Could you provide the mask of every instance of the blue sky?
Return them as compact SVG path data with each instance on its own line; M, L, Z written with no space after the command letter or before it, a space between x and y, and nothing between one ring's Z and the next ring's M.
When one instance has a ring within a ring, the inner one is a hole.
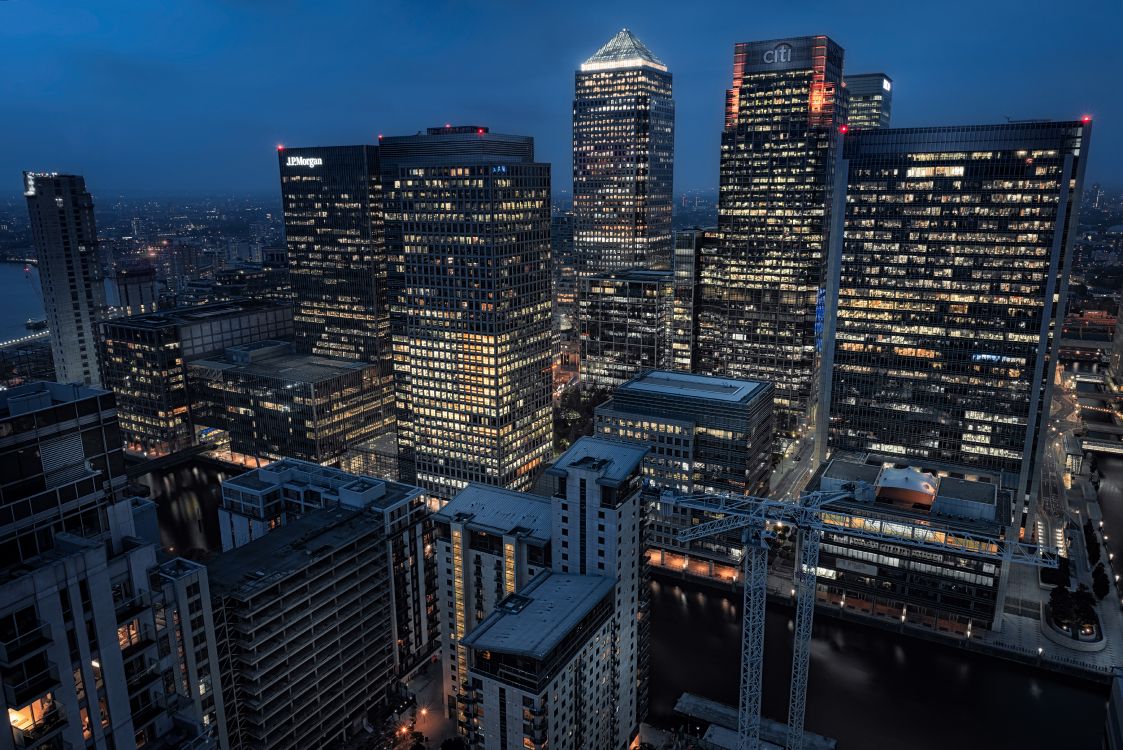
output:
M405 134L445 122L488 125L495 131L534 135L540 159L553 162L555 189L569 189L571 104L574 68L621 27L631 28L674 73L677 113L675 190L716 187L724 87L729 86L734 42L825 32L845 47L847 72L886 71L895 81L894 126L958 124L1033 118L1074 119L1087 112L1096 117L1088 179L1123 188L1123 50L1117 36L1123 25L1123 2L1052 2L992 0L929 2L611 2L305 2L301 0L180 0L169 2L0 0L0 193L16 193L23 168L84 173L94 194L267 193L277 191L275 146L373 142L378 133Z

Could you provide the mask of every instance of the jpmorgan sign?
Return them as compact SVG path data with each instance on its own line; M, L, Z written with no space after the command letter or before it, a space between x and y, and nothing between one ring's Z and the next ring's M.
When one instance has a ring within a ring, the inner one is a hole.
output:
M763 55L763 62L767 64L787 63L792 61L792 46L787 43L781 43L776 45L773 49L766 51Z
M318 157L287 156L286 166L293 167L298 167L302 166L311 167L321 166L323 163L323 159Z

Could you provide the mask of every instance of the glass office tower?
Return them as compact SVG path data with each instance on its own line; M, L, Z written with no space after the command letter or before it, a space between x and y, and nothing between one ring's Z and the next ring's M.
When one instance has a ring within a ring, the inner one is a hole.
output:
M1001 475L1003 484L1015 490L1015 521L1021 521L1022 498L1034 497L1054 374L1065 302L1090 126L1083 122L1030 122L988 126L852 131L847 135L836 190L846 190L846 205L833 232L832 281L837 278L837 319L828 314L825 339L834 366L824 372L823 403L831 406L829 424L820 423L821 437L832 451L870 451L927 463L937 461Z
M893 82L885 73L862 74L846 75L845 80L848 101L846 121L850 128L857 129L889 128L892 104Z
M675 307L675 279L672 271L636 270L599 274L580 280L579 308L582 380L586 385L607 388L619 386L647 369L669 369L672 365L672 323Z
M393 328L398 412L398 440L403 478L448 498L472 481L519 490L530 489L551 448L550 165L534 161L533 138L490 133L486 127L430 127L425 135L382 138L380 149L386 213L386 243L392 257L394 290Z
M357 360L378 365L378 398L372 403L368 418L378 424L380 430L392 428L394 415L392 350L387 285L388 263L384 240L378 147L369 145L298 148L278 147L288 261L294 307L295 344L300 353Z
M573 114L573 182L574 246L580 275L644 267L670 269L672 241L672 194L674 131L674 103L672 99L672 77L663 63L631 32L624 28L584 63L576 74Z
M779 449L806 431L815 401L821 300L824 285L833 164L840 114L836 105L842 82L843 49L825 36L737 44L735 49L733 86L726 94L726 124L722 135L718 231L701 253L698 350L698 363L714 374L773 382Z

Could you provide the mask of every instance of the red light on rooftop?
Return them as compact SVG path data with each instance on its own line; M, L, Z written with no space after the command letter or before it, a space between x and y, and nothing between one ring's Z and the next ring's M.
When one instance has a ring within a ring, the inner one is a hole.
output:
M1090 123L1092 119L1091 115L1084 114L1081 119L1083 123Z
M284 149L284 148L283 144L278 144L277 146L277 150L279 151L283 151Z
M484 130L483 128L478 128L477 130L477 134L482 135L483 135L485 131Z
M379 133L377 137L379 141L383 139L383 134Z
M843 134L847 134L849 131L849 126L844 124L839 127L839 132Z

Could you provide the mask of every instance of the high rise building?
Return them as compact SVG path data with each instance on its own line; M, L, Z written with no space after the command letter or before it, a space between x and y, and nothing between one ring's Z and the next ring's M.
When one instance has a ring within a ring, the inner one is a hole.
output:
M357 360L377 365L379 374L379 397L366 418L378 432L391 430L394 422L393 391L393 359L390 335L390 304L387 282L389 266L384 242L382 197L377 146L368 145L300 148L278 147L289 276L294 304L294 324L298 352Z
M833 368L824 368L823 405L830 417L820 421L820 443L832 451L869 451L917 462L940 462L1001 475L1003 486L1014 490L1014 523L1022 524L1026 498L1035 498L1068 290L1068 280L1090 134L1089 122L1034 122L997 125L861 131L847 135L836 189L847 191L845 212L834 225L831 299L837 298L837 315L828 315L824 338ZM1025 522L1032 525L1032 502Z
M551 450L550 165L536 162L532 137L492 134L486 127L432 127L423 135L381 138L379 149L385 200L387 251L392 255L394 290L393 328L398 412L398 439L403 478L447 498L472 481L514 489L530 489Z
M168 637L169 623L153 598L157 547L135 536L131 502L121 497L127 480L112 393L88 387L39 382L0 392L0 465L4 466L0 531L0 677L3 689L0 693L11 727L5 747L32 748L90 747L105 750L119 747L174 748L214 748L215 739L202 733L195 704L187 697L205 690L204 684L163 680L167 655L158 648ZM207 711L216 716L222 709L211 704Z
M106 315L104 275L98 244L92 197L87 191L83 177L53 173L24 172L24 194L27 199L32 235L38 259L43 302L51 335L53 357L58 378L63 382L101 386L99 325Z
M675 232L674 259L673 263L674 285L671 335L670 339L671 353L670 369L690 372L694 370L697 333L697 319L696 310L699 282L700 256L707 232L698 229Z
M551 499L475 485L464 490L437 515L438 568L444 612L442 637L454 655L445 660L449 711L456 714L459 729L473 749L498 750L514 747L628 748L635 739L647 706L647 568L643 545L642 465L646 447L584 436L548 470Z
M582 382L591 386L611 388L623 383L642 371L652 369L666 369L672 366L671 334L674 309L675 278L673 272L634 269L598 274L579 279L579 315Z
M577 276L576 259L574 252L574 217L572 211L562 212L551 217L551 261L553 276L554 320L554 331L562 337L573 337L576 333Z
M883 73L847 74L845 80L847 99L846 122L851 129L872 129L889 127L892 106L893 83L891 78Z
M674 103L672 97L672 77L663 63L631 32L624 28L581 65L576 73L573 112L573 179L574 247L580 275L645 267L667 269L671 267L674 134Z
M240 300L202 306L178 308L150 314L110 320L103 324L105 385L115 392L120 414L121 432L128 450L150 456L165 455L194 445L196 437L191 420L187 373L188 362L223 352L226 348L267 339L285 339L293 332L292 307L286 304L249 300Z
M819 324L824 290L834 158L840 121L837 104L842 82L843 49L824 35L735 45L733 85L726 95L725 129L722 134L718 231L701 255L698 358L713 374L773 382L779 449L806 432L815 404L816 377L819 364Z
M145 265L138 265L130 267L118 269L114 276L120 314L135 315L155 312L159 297L156 268Z

